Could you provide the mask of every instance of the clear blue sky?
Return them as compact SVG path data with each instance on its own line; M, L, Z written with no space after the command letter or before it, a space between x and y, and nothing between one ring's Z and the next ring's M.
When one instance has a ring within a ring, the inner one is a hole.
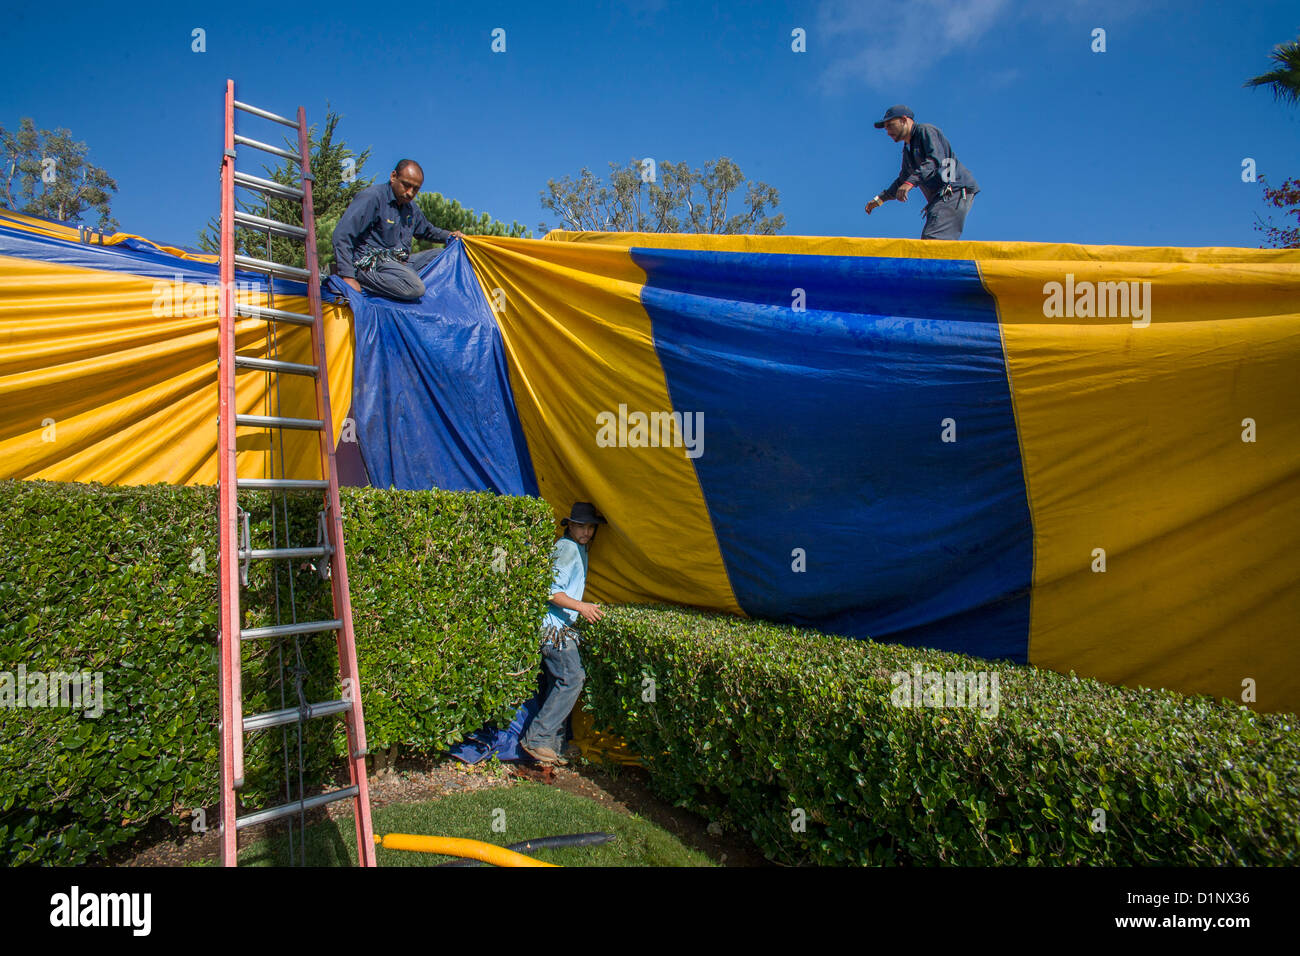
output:
M1241 182L1241 161L1249 156L1274 183L1300 174L1300 110L1241 83L1270 68L1269 50L1300 34L1300 4L1290 0L1227 3L1125 0L911 0L840 0L719 4L657 0L622 3L325 3L145 3L9 7L0 72L0 124L11 129L26 115L40 127L67 126L121 186L112 207L124 230L187 246L218 208L222 96L229 75L240 99L286 114L303 104L311 121L323 118L327 102L343 114L340 136L354 147L374 149L365 173L385 175L397 157L415 156L426 168L426 188L535 230L546 215L537 198L546 181L637 156L699 164L726 154L749 176L778 187L789 234L919 236L921 197L864 216L862 204L897 174L900 148L870 124L893 102L910 104L919 120L939 125L982 186L964 238L1132 244L1259 246L1260 186ZM806 30L807 53L791 52L791 30ZM506 53L491 53L491 30L506 30ZM206 30L206 53L191 52L193 28ZM1092 53L1092 30L1106 30L1106 53ZM266 126L252 120L241 130L256 137ZM314 15L305 26L295 20L300 8Z

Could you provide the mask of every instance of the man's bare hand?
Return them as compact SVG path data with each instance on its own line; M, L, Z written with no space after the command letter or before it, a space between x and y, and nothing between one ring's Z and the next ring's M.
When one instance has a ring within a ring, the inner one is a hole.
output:
M461 232L457 230L450 232L451 237L456 238L464 239L465 235Z
M597 623L603 616L603 610L594 604L584 602L579 604L578 610L581 616L587 621L591 623Z
M901 202L906 202L908 193L913 187L910 183L904 183L898 187L896 198Z
M354 290L360 292L362 290L358 280L352 277L343 277L343 281Z

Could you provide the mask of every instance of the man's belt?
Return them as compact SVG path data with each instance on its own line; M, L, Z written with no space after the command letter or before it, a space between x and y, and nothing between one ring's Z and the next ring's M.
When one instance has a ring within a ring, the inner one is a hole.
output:
M405 262L409 259L409 252L399 249L379 249L366 252L357 258L354 264L356 268L368 270L376 267L382 262L386 260Z
M968 187L955 187L951 184L947 184L941 192L932 200L926 204L921 213L923 217L927 215L934 206L955 194L960 194L960 198L965 198Z

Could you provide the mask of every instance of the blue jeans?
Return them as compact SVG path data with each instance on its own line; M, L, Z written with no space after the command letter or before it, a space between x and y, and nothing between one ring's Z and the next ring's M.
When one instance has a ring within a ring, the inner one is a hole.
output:
M356 277L363 288L388 298L403 300L418 300L424 295L425 286L418 272L443 250L427 250L412 256L404 263L389 259L382 260L375 268L358 270Z
M542 647L543 665L548 676L548 690L539 711L524 733L521 743L528 748L547 747L561 754L565 742L564 735L565 722L574 707L585 680L585 671L582 665L577 640L569 640L565 648L559 651L552 643Z

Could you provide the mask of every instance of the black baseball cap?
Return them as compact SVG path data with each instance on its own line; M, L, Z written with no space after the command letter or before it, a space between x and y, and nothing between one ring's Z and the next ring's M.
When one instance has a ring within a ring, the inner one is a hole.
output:
M885 113L883 118L879 121L874 123L875 128L883 128L888 120L895 118L904 117L909 119L914 118L914 114L910 108L904 105L899 104L890 107Z

